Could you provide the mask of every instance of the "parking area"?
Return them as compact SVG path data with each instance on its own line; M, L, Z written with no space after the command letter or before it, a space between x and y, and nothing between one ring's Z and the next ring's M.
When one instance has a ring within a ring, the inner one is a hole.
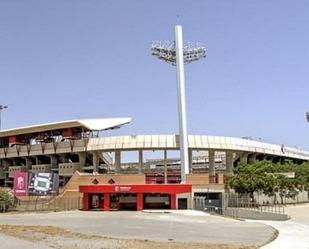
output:
M109 238L150 241L161 242L177 242L237 246L232 248L238 248L241 246L260 246L271 239L275 231L272 227L258 223L252 223L219 217L209 215L203 212L187 210L176 210L172 212L164 212L160 211L154 212L90 212L76 211L45 213L4 214L0 215L0 225L18 225L51 226L65 229L90 236L103 236Z

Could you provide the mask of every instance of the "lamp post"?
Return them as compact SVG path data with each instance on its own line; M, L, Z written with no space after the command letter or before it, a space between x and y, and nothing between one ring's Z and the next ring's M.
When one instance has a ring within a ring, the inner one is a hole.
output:
M176 24L175 29L175 41L163 41L153 42L151 49L151 53L159 59L176 66L177 83L178 105L179 127L180 148L181 168L181 182L184 183L186 182L186 176L189 172L189 166L188 143L187 128L186 111L185 88L185 82L184 65L198 60L206 57L206 51L205 47L200 44L196 43L197 44L188 43L184 45L183 44L182 26Z
M1 115L3 110L8 108L8 106L4 105L0 105L0 131L1 129Z

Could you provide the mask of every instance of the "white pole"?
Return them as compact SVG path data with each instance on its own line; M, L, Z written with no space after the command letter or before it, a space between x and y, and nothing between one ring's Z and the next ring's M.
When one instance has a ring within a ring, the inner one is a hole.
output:
M186 117L186 112L185 89L185 80L184 69L183 48L183 44L182 27L179 25L175 25L175 39L176 59L177 77L178 101L179 123L180 150L181 164L181 182L184 183L186 182L186 176L189 172L188 144L187 128Z

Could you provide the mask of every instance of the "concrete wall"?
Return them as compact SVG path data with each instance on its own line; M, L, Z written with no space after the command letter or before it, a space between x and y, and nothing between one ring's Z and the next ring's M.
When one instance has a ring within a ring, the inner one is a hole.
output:
M281 221L288 220L289 218L289 216L285 214L272 213L266 212L261 212L247 209L241 208L227 208L222 210L224 215L234 217L247 219L264 220L277 220Z

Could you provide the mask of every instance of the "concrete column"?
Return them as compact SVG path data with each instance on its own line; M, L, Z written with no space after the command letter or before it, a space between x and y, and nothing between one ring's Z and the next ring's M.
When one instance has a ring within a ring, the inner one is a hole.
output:
M143 193L137 193L137 211L142 211L143 209Z
M247 164L248 162L248 154L246 153L241 153L240 156L240 163L244 163Z
M61 155L61 160L62 158L63 163L68 163L69 161L67 155L63 154L65 155Z
M167 180L167 150L164 150L164 182L166 185L168 181Z
M30 158L29 157L25 157L25 160L28 171L29 170L33 169L32 168L32 162Z
M93 172L98 172L99 160L99 156L97 152L93 152L92 154L93 160L93 165L94 167Z
M50 162L52 167L54 167L58 166L58 164L57 157L54 155L50 155Z
M256 161L256 159L257 155L255 154L250 154L248 157L248 163L251 164L255 163Z
M189 172L192 173L193 169L192 170L193 161L192 163L193 158L192 160L193 156L193 152L192 149L189 149L188 151L189 165Z
M215 152L214 150L210 150L208 151L209 167L209 175L211 176L215 176Z
M87 193L83 193L83 209L84 211L88 211L89 209L89 194Z
M174 194L170 194L170 208L172 209L176 209L176 195Z
M2 165L5 169L6 168L12 165L12 161L8 159L3 159L2 161Z
M140 150L138 151L139 157L138 172L140 174L144 173L143 172L143 150Z
M221 184L225 184L224 177L224 175L222 174L218 174L218 182L216 183Z
M115 165L114 163L115 168L115 172L118 173L120 172L121 164L121 151L117 150L116 152L115 150Z
M233 152L231 151L227 151L225 152L226 154L226 175L229 176L233 175Z
M42 164L41 163L41 162L37 156L35 157L36 165Z
M109 211L110 209L110 193L104 193L104 209L102 210L106 211Z
M86 152L81 152L83 153L78 153L79 160L80 170L82 170L82 169L86 164Z

